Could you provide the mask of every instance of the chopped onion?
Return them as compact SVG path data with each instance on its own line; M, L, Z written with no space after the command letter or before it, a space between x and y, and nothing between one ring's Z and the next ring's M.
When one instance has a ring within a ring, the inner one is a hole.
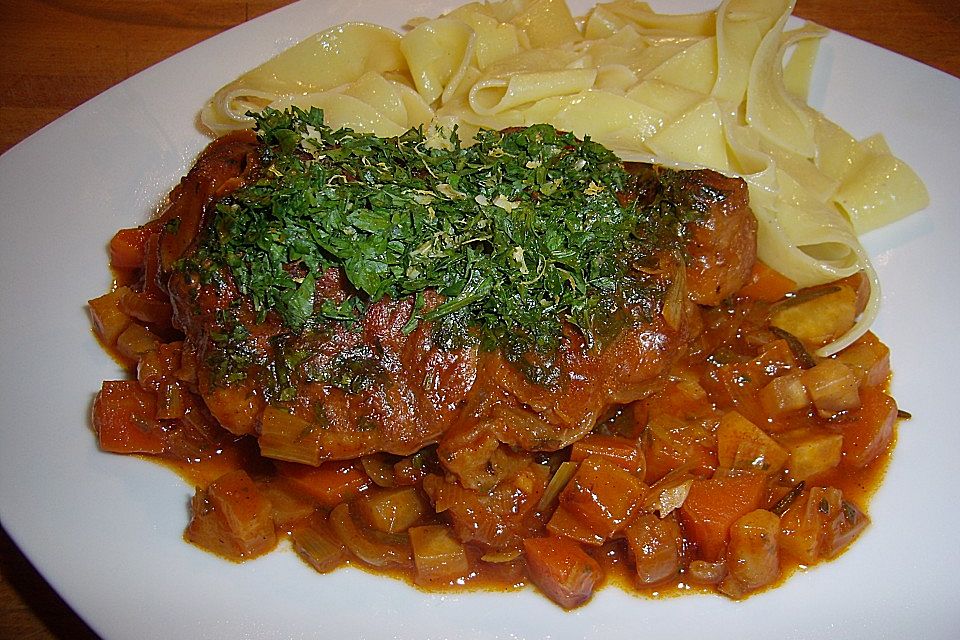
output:
M353 519L348 503L341 503L331 511L329 519L331 527L341 541L357 558L366 563L376 567L394 566L409 567L413 565L412 553L407 536L390 536L391 543L383 541L380 536L376 536L374 532L361 529Z
M692 582L703 584L717 584L721 582L726 575L726 566L724 562L709 562L702 560L693 560L687 568L687 574Z
M549 482L537 506L537 511L543 512L554 504L560 494L575 474L578 468L578 463L570 461L564 461L558 468Z
M394 487L396 484L393 465L387 463L383 454L374 454L361 457L360 460L364 470L374 483L381 487L388 488Z

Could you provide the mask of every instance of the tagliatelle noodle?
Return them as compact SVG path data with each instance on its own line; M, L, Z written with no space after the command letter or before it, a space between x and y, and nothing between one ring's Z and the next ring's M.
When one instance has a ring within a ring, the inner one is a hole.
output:
M727 149L728 144L722 123L722 109L715 100L708 98L666 125L645 142L657 157L674 158L693 165L710 167L723 173L730 173L731 169Z
M786 31L793 0L725 0L715 10L685 15L662 14L635 0L618 0L599 4L576 20L563 0L505 0L501 2L465 4L440 17L417 19L404 35L379 26L353 23L328 29L282 53L216 92L200 117L216 135L253 124L245 111L293 105L323 107L327 123L390 137L416 126L429 125L439 145L455 125L466 144L479 128L503 129L545 122L605 144L627 161L654 162L676 167L705 167L740 176L748 183L752 207L759 223L758 252L760 259L804 287L827 282L864 270L872 281L870 302L851 332L819 352L824 355L835 352L864 333L876 315L880 296L876 273L856 235L925 207L929 198L920 178L890 151L881 135L859 141L806 103L819 41L829 31L813 24Z
M448 89L455 87L465 74L472 56L475 40L475 32L471 27L460 20L452 18L441 18L420 24L402 38L400 48L406 59L416 88L426 102L430 104L443 96L447 99Z
M641 145L644 139L648 139L657 128L663 117L660 112L614 93L603 91L589 91L578 95L557 97L541 101L523 113L527 125L546 121L561 129L569 131L579 136L590 135L596 139L604 139L613 146L628 148ZM591 117L602 114L603 118L591 123Z
M564 44L578 41L582 39L582 35L565 1L561 0L534 0L528 3L513 3L523 7L510 21L526 34L531 47L536 48L553 48Z
M509 72L500 77L480 81L475 84L469 93L468 102L475 112L482 115L492 115L524 105L529 105L548 98L584 93L590 90L597 76L597 69L586 69L567 69L539 71L530 73Z
M601 12L601 15L611 16L634 25L646 31L708 37L716 34L717 11L712 10L694 14L676 14L656 13L646 2L626 1L620 1L598 4L592 13Z
M727 3L726 10L718 15L716 34L718 51L717 72L717 79L712 88L712 95L719 100L738 106L746 93L750 78L749 74L758 49L764 37L785 13L787 3L768 0L740 0Z
M395 31L376 25L361 23L348 23L325 30L289 48L220 89L201 112L201 120L216 136L240 128L253 127L253 120L244 114L251 110L256 111L271 105L278 99L313 93L317 94L357 80L367 72L383 74L407 72L407 63L400 50L400 36Z

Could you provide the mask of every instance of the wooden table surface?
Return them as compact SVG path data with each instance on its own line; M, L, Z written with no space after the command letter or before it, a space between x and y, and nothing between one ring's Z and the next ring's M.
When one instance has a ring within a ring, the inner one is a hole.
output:
M0 153L78 105L124 79L177 52L233 26L287 4L290 0L195 0L181 3L167 0L0 0L0 39L5 53L0 58ZM796 14L903 54L960 77L960 3L955 0L797 0ZM97 636L69 609L11 542L5 531L0 528L0 638L86 640Z

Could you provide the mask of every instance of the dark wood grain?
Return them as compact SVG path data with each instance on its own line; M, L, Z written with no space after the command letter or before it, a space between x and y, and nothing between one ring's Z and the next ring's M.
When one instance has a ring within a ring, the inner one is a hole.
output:
M0 0L0 39L5 53L0 58L0 152L4 151L58 117L124 79L192 45L233 26L287 4L290 0L193 0L185 3L166 0ZM955 0L873 0L866 2L835 0L798 0L796 14L903 54L960 78L960 3ZM0 528L0 637L22 640L86 640L97 637L56 594Z

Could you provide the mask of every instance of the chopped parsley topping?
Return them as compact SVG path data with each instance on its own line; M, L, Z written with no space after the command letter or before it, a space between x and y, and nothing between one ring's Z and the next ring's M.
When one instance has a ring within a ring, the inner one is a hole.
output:
M671 171L653 174L665 196L648 202L623 201L641 179L627 172L619 158L601 145L543 125L504 132L482 131L470 145L463 145L456 133L428 135L416 128L397 138L383 138L325 126L322 111L293 108L285 113L269 109L255 115L257 132L264 145L264 168L257 180L216 203L214 222L205 230L199 249L180 266L209 276L225 268L263 321L271 310L294 332L310 331L328 322L352 322L381 297L415 297L415 314L404 329L411 332L422 321L432 322L437 343L452 345L470 341L488 348L502 348L511 359L547 372L567 321L592 344L639 317L624 317L625 310L648 319L663 292L643 268L659 250L682 246L683 224L697 215L696 208L670 195ZM341 268L353 291L341 305L316 297L316 282L328 267ZM432 289L442 296L440 304L425 309L422 293ZM352 385L367 379L343 368Z

